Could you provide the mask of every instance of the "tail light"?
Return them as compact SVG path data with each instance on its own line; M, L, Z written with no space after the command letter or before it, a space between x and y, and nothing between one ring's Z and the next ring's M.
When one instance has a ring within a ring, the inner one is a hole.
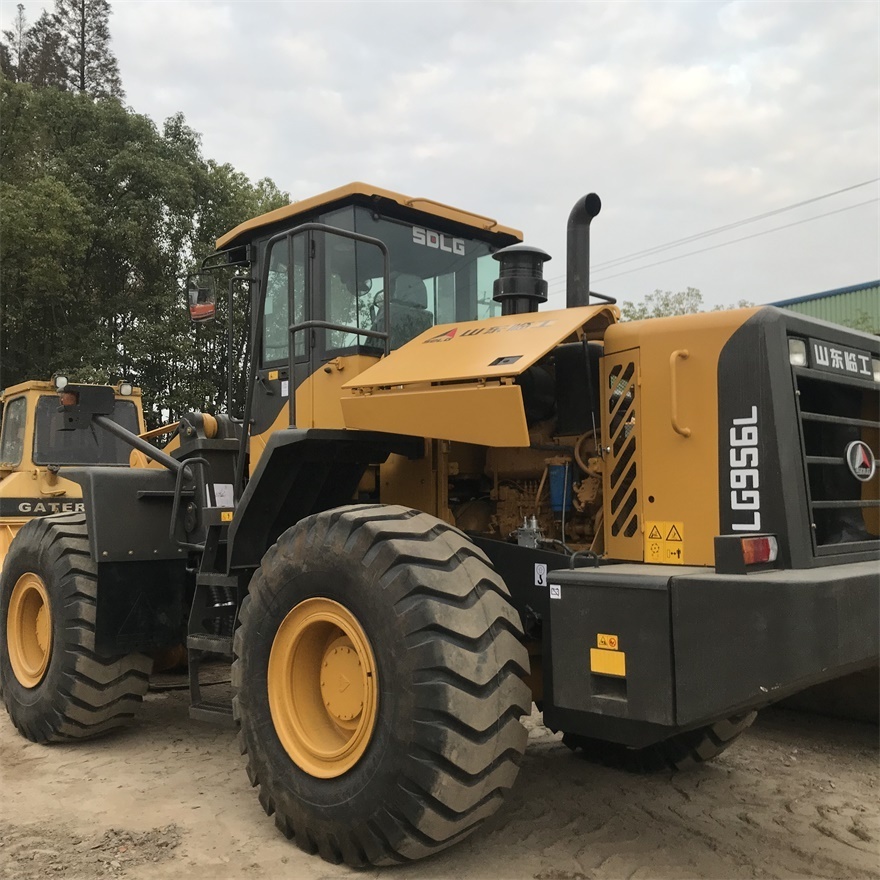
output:
M756 534L747 536L733 535L717 536L714 543L715 549L715 568L717 574L746 574L750 572L775 567L779 551L778 538L774 535Z
M746 566L775 562L778 554L778 543L775 536L763 536L744 537L740 539L742 550L743 559Z

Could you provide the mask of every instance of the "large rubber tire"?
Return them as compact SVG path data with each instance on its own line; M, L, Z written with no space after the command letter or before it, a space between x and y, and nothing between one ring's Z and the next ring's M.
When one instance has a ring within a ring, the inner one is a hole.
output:
M12 721L21 734L31 741L43 743L90 738L128 723L147 692L152 660L141 653L102 658L95 653L97 567L90 554L84 514L68 514L35 519L25 524L13 542L0 576L0 693ZM44 669L30 679L12 666L10 637L16 622L10 622L10 599L22 578L40 586L46 600Z
M427 514L396 506L351 506L311 516L284 533L264 557L243 604L234 646L233 707L249 777L267 814L274 815L277 827L307 852L356 867L409 861L430 855L466 837L499 808L505 791L513 784L528 737L519 717L530 709L530 692L522 679L529 667L518 615L509 602L508 591L487 560L462 532ZM372 651L376 673L375 723L362 755L351 768L333 778L318 778L297 765L283 746L271 714L267 680L270 655L285 617L316 597L338 603L356 620Z
M564 734L563 743L573 750L580 749L586 759L612 767L636 773L648 773L670 770L680 771L691 769L716 757L726 750L754 722L757 712L749 712L714 724L676 735L666 740L641 748L631 748L621 744L594 739L573 734Z

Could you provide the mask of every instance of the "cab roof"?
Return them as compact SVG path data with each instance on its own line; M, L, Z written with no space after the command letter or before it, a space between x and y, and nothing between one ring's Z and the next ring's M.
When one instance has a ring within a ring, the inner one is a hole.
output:
M476 229L513 236L521 241L523 237L521 231L501 225L493 219L465 210L446 205L429 198L408 196L361 182L354 182L312 197L298 201L246 221L217 239L216 246L218 250L229 246L247 233L313 211L318 208L356 196L377 197L393 201L402 206L469 226Z
M0 402L4 401L12 396L28 392L36 392L53 394L57 394L54 383L50 380L29 380L0 390ZM124 399L139 398L143 395L140 387L134 386L130 395L123 396L118 393L118 385L114 386L102 386L105 387L113 387L118 399ZM71 382L72 387L74 385L91 384Z

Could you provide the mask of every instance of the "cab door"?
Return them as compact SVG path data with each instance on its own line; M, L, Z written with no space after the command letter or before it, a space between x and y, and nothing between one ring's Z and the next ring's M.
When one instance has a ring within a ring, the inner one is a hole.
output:
M291 332L291 325L305 323L311 311L307 290L307 262L305 256L310 246L309 235L287 235L269 242L264 248L261 263L267 267L261 280L266 286L260 334L254 356L258 358L256 385L254 389L252 416L250 469L252 473L272 432L289 427L304 427L298 423L296 408L296 389L302 385L310 373L310 345L307 331Z
M388 334L376 328L376 314L387 311L384 298L389 275L387 250L380 241L350 231L309 222L285 234L275 236L265 245L263 282L265 286L257 386L255 390L253 441L264 445L271 431L290 426L300 428L344 428L340 402L342 384L374 363L386 351ZM251 454L252 467L259 456Z

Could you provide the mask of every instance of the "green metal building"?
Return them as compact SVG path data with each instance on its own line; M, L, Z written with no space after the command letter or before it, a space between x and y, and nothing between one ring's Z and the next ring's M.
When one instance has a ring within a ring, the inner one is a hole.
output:
M880 280L770 303L772 305L831 322L841 324L855 329L880 335Z

